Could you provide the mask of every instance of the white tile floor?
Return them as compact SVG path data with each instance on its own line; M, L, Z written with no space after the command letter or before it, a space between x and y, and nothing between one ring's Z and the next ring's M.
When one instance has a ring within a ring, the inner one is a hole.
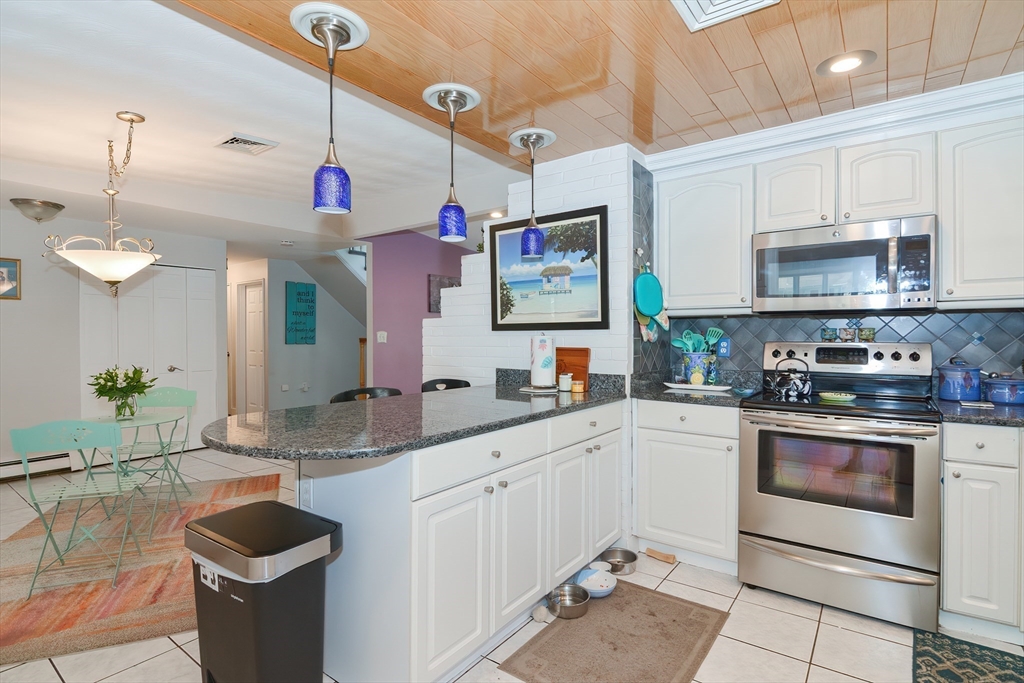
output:
M730 617L694 679L700 683L786 682L823 683L854 681L899 683L911 681L912 630L761 589L753 590L740 584L735 577L689 565L662 563L640 554L637 573L622 579L731 613ZM192 632L26 663L0 666L0 683L79 683L108 682L153 683L201 681L197 633ZM294 504L294 475L291 463L256 459L203 450L184 455L180 469L188 482L276 473L282 474L279 500ZM459 683L519 681L496 667L547 625L531 621L484 657L459 679ZM36 517L26 501L25 480L12 480L0 485L0 542ZM40 477L41 485L58 485L75 476L69 473ZM1024 655L1021 647L980 640L981 643Z

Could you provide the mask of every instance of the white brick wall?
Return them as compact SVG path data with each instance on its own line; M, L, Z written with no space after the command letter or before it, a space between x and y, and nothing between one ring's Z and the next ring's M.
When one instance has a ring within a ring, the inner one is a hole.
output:
M627 375L632 371L630 289L631 270L630 179L632 158L637 154L625 144L538 164L535 169L536 211L541 215L608 204L608 247L610 329L554 332L557 345L592 348L590 372ZM497 367L527 369L529 365L529 337L537 333L525 331L491 331L489 255L485 253L462 256L462 287L442 290L442 318L423 319L423 379L444 378L466 379L473 384L493 384ZM509 185L508 206L510 218L528 218L530 208L529 180Z

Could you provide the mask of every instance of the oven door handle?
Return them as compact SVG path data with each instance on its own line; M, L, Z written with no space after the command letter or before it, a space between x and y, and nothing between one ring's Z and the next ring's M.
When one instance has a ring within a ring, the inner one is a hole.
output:
M856 577L922 586L936 586L936 579L870 571L831 563L806 557L790 552L771 547L748 538L742 538L740 542L756 550L796 562L828 571Z
M744 418L750 423L758 425L785 427L813 431L836 432L869 436L916 436L925 437L938 435L938 430L933 428L887 427L874 427L866 429L858 426L846 425L816 424L809 424L800 421L771 418L760 418L756 419Z

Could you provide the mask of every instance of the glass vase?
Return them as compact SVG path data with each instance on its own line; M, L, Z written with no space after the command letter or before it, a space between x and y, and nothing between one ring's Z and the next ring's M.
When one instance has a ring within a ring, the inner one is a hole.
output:
M115 400L115 416L116 420L130 420L135 416L137 409L137 404L136 395L122 399Z

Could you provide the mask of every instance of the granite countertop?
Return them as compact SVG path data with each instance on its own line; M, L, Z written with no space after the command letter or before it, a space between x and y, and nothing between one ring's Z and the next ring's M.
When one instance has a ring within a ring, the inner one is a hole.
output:
M1016 405L995 404L993 408L970 408L962 407L959 402L951 401L936 400L935 402L941 413L943 423L965 423L983 425L1018 427L1024 427L1024 406Z
M524 394L514 387L481 386L350 402L313 406L234 416L213 422L202 430L202 442L212 449L254 457L298 460L307 459L345 459L378 457L432 446L626 399L624 391L592 391L584 394L535 396Z
M742 399L729 391L720 393L698 392L679 390L671 390L663 385L647 384L640 386L632 386L630 397L643 400L696 404L723 407L738 407Z

